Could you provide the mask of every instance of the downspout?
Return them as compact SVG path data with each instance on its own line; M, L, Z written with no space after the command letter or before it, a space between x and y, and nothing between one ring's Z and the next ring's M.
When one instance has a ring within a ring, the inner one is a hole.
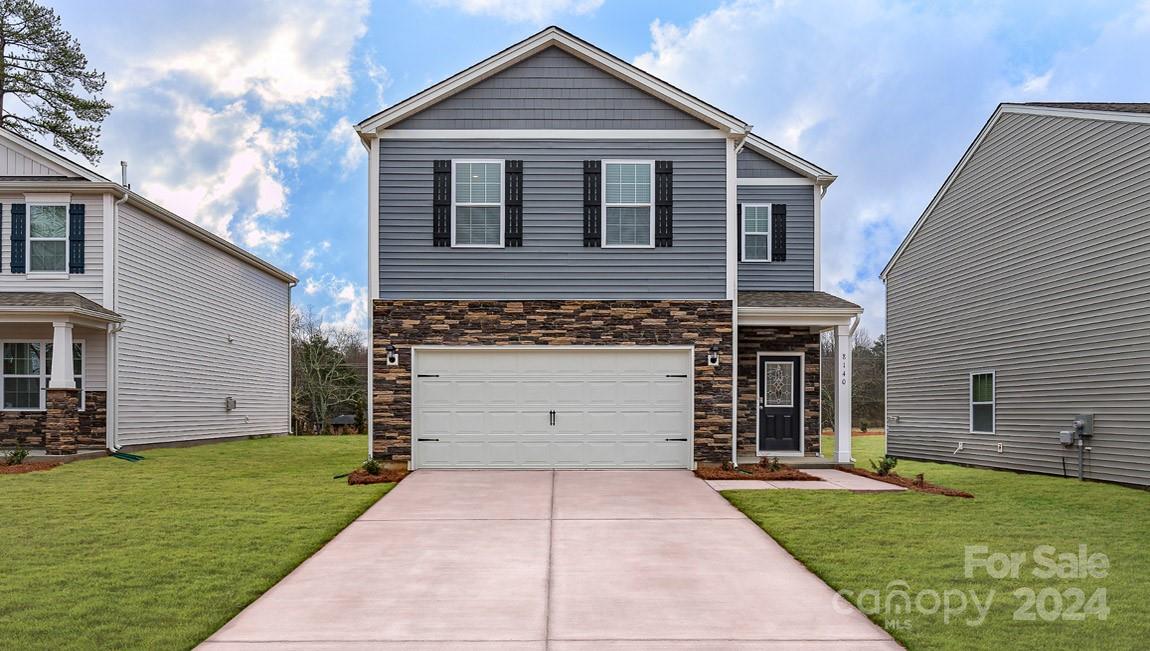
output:
M109 377L111 386L106 425L106 446L112 453L121 449L118 438L118 386L119 368L117 335L123 328L123 323L109 325L110 343L108 354L111 359L111 370ZM117 310L115 289L118 284L119 269L116 260L118 253L118 230L120 206L129 200L130 187L127 181L127 162L121 161L121 176L122 196L113 203L113 211L111 217L111 241L113 266L112 273L112 311Z
M732 466L738 467L738 422L739 368L738 339L739 335L738 324L738 267L739 261L737 257L738 246L736 238L735 250L732 254L736 256L734 267L735 271L734 290L732 297L732 429L731 462ZM733 180L729 179L727 183L732 183L735 188L734 194L735 204L733 209L737 211L738 200L737 165L737 157L751 131L751 125L747 125L745 130L735 143L733 150L735 160L733 166L728 164L728 171L733 167L735 175ZM737 232L740 216L736 214L734 222L736 229L735 238L741 237L741 233ZM730 246L730 237L727 244Z

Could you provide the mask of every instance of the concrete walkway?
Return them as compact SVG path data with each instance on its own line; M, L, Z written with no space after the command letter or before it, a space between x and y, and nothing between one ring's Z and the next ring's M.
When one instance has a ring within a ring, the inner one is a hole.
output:
M835 607L835 593L701 480L684 471L423 471L414 473L343 532L199 647L209 651L269 649L306 650L333 649L533 651L752 649L762 648L875 650L901 648L857 610Z
M758 480L708 480L707 483L716 490L754 490L777 489L826 490L847 490L853 492L903 492L905 488L866 477L834 469L802 469L806 473L817 477L823 481L795 480L772 481Z

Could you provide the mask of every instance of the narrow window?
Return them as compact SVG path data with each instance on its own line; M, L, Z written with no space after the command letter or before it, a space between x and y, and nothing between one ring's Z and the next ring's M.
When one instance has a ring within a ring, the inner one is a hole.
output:
M652 196L654 181L654 163L650 161L642 162L618 162L604 161L604 210L603 247L630 247L653 248L654 214Z
M67 253L68 207L63 205L28 204L28 269L29 273L46 272L67 272Z
M21 410L39 410L43 408L41 388L44 375L41 356L42 344L32 342L4 342L3 347L3 401L4 409Z
M970 429L971 433L986 433L993 434L995 430L995 372L974 373L970 374L970 394L971 398Z
M503 161L456 161L454 165L453 222L453 247L503 247Z
M743 261L750 262L771 262L771 207L768 203L763 205L743 204Z

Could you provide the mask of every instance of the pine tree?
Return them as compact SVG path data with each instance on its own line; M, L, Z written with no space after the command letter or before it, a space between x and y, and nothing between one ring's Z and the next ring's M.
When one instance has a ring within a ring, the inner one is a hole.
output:
M104 74L88 69L88 62L76 39L61 27L60 17L54 11L31 0L0 0L0 126L24 136L51 135L56 146L76 152L90 161L97 162L103 153L99 146L100 126L113 106L99 97L106 83Z

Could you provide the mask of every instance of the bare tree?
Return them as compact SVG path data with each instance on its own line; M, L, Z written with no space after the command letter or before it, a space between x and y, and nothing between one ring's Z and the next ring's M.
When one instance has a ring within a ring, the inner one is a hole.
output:
M331 418L342 413L356 412L358 421L363 421L360 414L366 403L366 349L361 333L353 330L328 327L309 309L303 310L295 309L292 316L293 390L293 415L297 424L297 431L303 430L317 434L324 432L329 426Z
M852 341L852 426L872 428L883 425L885 411L885 334L873 340L864 328L855 332ZM822 351L822 382L821 393L823 402L822 417L822 428L834 428L835 398L835 381L837 374L835 348L835 336L823 336L820 342Z

